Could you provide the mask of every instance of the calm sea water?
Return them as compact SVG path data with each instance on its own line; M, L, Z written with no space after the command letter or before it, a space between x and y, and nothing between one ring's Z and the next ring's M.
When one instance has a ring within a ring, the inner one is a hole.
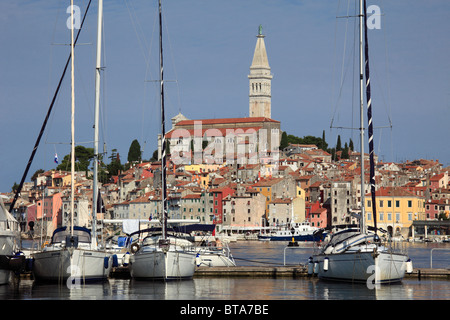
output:
M154 300L205 301L222 300L226 301L241 300L351 300L450 300L450 281L446 280L426 279L419 280L405 278L401 284L391 285L384 285L377 289L369 289L363 284L355 284L328 282L320 281L316 278L282 279L238 278L196 278L192 280L168 282L137 281L122 279L110 279L103 283L85 285L78 289L68 289L65 285L47 284L35 284L33 280L21 280L18 284L0 286L0 300L115 300L128 301L132 300L147 301ZM287 243L282 243L250 241L239 241L230 244L231 251L238 265L277 265L306 263L308 258L313 252L313 246L309 243L302 243L298 249L285 249ZM408 253L413 262L415 268L428 268L430 264L430 254L432 248L449 249L447 250L433 250L433 268L450 268L450 244L424 243L407 244Z

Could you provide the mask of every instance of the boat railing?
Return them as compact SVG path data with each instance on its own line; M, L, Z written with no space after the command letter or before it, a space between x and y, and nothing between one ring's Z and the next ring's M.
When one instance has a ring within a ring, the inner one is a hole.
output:
M407 252L407 245L405 241L395 241L391 238L386 238L382 237L381 240L381 245L382 245L390 250L389 251L393 253L397 253L406 254Z
M430 267L432 270L433 266L432 260L433 258L433 252L434 250L443 251L450 251L450 248L433 248L432 250L431 248L430 255Z
M0 221L0 230L7 230L16 231L20 230L19 225L20 224L16 221L8 220L4 220Z

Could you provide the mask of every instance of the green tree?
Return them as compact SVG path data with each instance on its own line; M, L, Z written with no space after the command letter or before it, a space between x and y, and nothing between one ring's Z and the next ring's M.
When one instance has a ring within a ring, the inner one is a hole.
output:
M344 148L342 151L341 158L342 159L348 159L349 157L349 148L347 144L348 143L345 143Z
M18 185L16 181L14 184L14 186L13 184L11 191L15 193L19 187L19 183Z
M140 145L137 139L133 140L130 146L127 159L129 163L136 162L140 162L141 160L141 156L142 154Z
M35 181L39 175L40 174L46 172L42 169L38 169L33 175L31 178L32 181Z
M158 160L158 150L156 150L158 149L154 150L152 157L150 160L152 162L154 162Z
M354 145L352 140L350 137L349 146L349 150L354 151Z
M287 133L285 131L282 133L279 149L282 150L288 146L289 144Z
M109 178L118 174L120 172L119 171L123 170L123 167L120 161L120 157L118 153L117 154L117 149L112 149L112 152L110 157L108 158L111 160L110 164L107 165L108 177Z
M338 135L336 146L336 151L340 151L342 150L341 139L340 135Z
M88 172L90 163L94 156L94 148L87 148L83 146L75 146L75 171L83 171ZM64 171L70 170L71 166L71 155L65 155L60 165L57 166L56 170L66 170Z

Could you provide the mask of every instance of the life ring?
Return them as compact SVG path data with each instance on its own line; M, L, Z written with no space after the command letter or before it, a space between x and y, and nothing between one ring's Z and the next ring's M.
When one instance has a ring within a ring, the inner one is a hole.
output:
M133 243L135 244L132 244L130 249L132 253L136 253L139 249L140 247L137 243Z

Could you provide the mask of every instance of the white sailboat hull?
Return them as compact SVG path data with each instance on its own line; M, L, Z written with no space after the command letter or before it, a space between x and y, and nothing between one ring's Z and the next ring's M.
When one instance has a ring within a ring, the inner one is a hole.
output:
M0 285L8 284L13 273L12 270L18 271L19 265L10 258L14 257L19 252L21 240L20 235L20 228L18 223L14 217L9 212L6 208L3 202L3 196L0 195Z
M99 281L106 280L110 272L112 263L110 254L106 252L92 250L69 248L64 249L45 251L33 254L34 261L33 268L33 274L36 280L47 281L67 281L70 277L75 282L79 280L81 283L93 281Z
M137 279L171 280L180 279L189 279L193 277L195 270L195 252L174 250L164 251L158 249L153 251L148 251L138 252L130 257L130 270L132 278Z
M233 259L228 256L224 253L220 251L216 253L215 252L203 251L200 250L197 254L196 261L197 266L200 267L204 266L211 267L229 267L236 266L236 265Z
M319 279L352 282L365 282L372 281L377 284L401 282L404 277L407 268L406 264L408 259L406 255L402 254L385 252L360 252L355 251L353 252L334 254L321 254L313 257L314 271L317 275Z
M19 247L20 239L20 234L18 231L10 230L0 230L0 256L3 256L0 258L3 262L3 258L10 257L14 255L17 251ZM7 284L9 283L12 273L10 265L2 265L0 268L0 285Z

